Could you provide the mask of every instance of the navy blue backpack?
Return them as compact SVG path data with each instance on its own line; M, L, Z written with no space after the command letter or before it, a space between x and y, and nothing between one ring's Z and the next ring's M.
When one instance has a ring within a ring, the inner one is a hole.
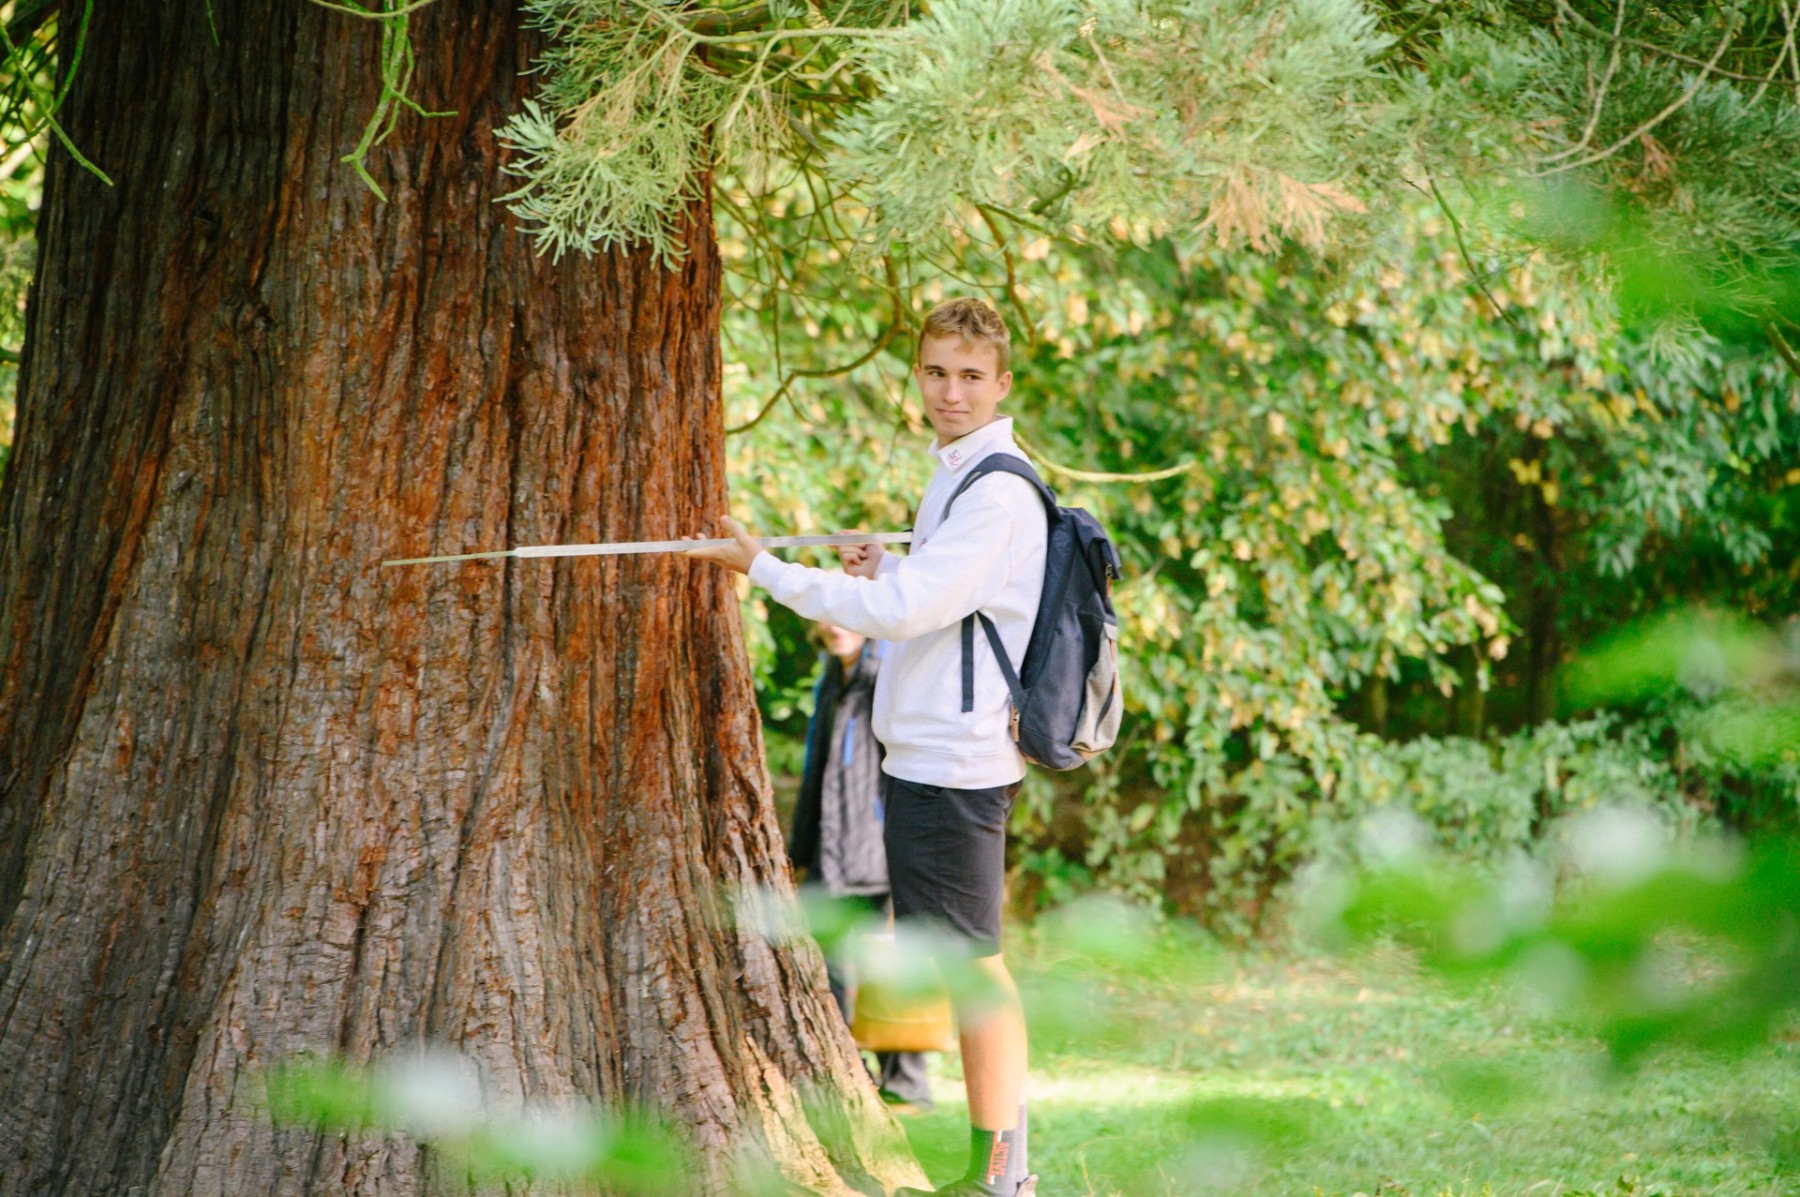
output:
M993 453L975 464L945 506L946 517L956 498L980 478L999 471L1029 480L1040 495L1048 515L1044 584L1037 616L1021 666L1016 671L989 616L974 611L962 621L962 711L974 710L974 628L978 619L1007 683L1012 701L1011 734L1028 761L1055 771L1077 768L1116 742L1123 706L1117 670L1117 621L1110 601L1111 583L1120 576L1117 553L1100 524L1084 509L1062 507L1030 464L1013 454Z

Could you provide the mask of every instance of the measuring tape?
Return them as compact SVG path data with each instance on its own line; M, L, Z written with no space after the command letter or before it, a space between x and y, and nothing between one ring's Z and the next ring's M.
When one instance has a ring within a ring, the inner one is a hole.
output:
M731 538L708 538L568 545L521 546L513 549L440 556L383 560L382 567L444 563L487 559L610 556L680 552L702 548L726 546L737 542ZM913 538L911 531L884 533L852 533L761 538L760 542L764 548L836 547L870 544L890 545L909 544Z

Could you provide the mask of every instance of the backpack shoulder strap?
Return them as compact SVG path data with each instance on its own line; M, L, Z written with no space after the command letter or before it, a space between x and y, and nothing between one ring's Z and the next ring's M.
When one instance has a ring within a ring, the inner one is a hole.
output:
M972 712L974 704L974 666L973 639L977 614L1013 697L1015 708L1023 703L1023 692L1014 669L999 639L997 630L986 614L977 612L964 617L961 629L962 712ZM993 473L1007 473L1024 479L1032 484L1045 506L1047 515L1054 519L1058 510L1055 496L1028 461L1014 454L998 452L990 454L974 464L945 504L944 513L946 517L957 498L981 478Z
M1057 510L1056 496L1042 480L1032 465L1023 458L1011 453L996 452L990 454L974 464L945 504L944 513L946 517L957 498L981 478L993 473L1007 473L1024 479L1033 485L1051 515Z

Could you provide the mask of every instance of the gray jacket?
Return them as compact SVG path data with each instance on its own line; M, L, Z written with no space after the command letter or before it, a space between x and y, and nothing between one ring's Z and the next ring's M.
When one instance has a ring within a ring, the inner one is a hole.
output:
M874 686L885 644L870 640L847 675L837 660L827 654L815 696L815 711L808 730L806 762L788 846L790 859L833 896L886 894L889 887L882 836L881 751L871 727Z

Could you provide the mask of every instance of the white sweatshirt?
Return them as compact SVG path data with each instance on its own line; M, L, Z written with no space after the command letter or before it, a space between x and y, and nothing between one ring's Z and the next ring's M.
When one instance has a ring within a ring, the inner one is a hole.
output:
M755 558L748 575L779 601L809 620L825 620L862 634L895 642L884 662L874 696L873 729L886 751L883 772L916 783L968 789L1007 785L1023 778L1025 763L1009 733L1010 695L979 622L974 636L974 711L961 712L961 620L978 609L993 619L1015 669L1021 666L1041 596L1048 520L1041 498L1028 482L1011 474L989 474L962 494L945 520L944 506L972 465L994 451L1022 456L1012 438L1012 420L1002 418L945 446L930 447L940 463L919 504L909 554L884 554L876 579L869 580L783 562L766 552Z

